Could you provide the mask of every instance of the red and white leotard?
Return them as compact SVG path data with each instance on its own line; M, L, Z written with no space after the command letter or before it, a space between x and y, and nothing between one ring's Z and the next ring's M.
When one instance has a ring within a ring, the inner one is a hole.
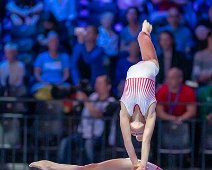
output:
M144 117L147 112L149 107L152 103L156 102L155 93L155 78L159 71L159 67L152 61L148 60L146 61L141 61L138 63L130 67L127 73L127 77L126 79L124 91L120 101L123 102L131 117L133 113L136 105L140 107L139 108Z

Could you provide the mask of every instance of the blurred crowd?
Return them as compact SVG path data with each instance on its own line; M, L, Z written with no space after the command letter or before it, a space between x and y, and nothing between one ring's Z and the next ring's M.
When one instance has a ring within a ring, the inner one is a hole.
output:
M157 90L156 94L158 102L157 112L159 119L172 121L179 123L197 116L212 121L212 113L210 107L201 106L197 108L195 102L211 103L212 97L212 1L192 0L0 0L0 96L31 97L44 100L55 99L77 99L78 103L68 101L62 102L62 110L66 113L80 113L83 117L90 116L96 118L94 122L84 118L80 123L76 134L64 140L61 145L64 154L65 142L77 140L80 132L83 139L91 139L91 129L94 132L96 143L101 142L100 138L104 130L104 125L100 118L107 114L112 107L112 103L121 96L128 68L142 59L137 41L137 37L141 29L144 18L154 25L151 37L156 49L160 65L160 71L157 77ZM24 104L19 103L14 105L7 104L4 109L27 110ZM61 157L61 161L67 158L63 153ZM159 104L168 102L173 104ZM88 147L90 140L86 140ZM83 105L81 101L86 101ZM88 155L91 159L93 155ZM183 105L178 103L187 103ZM93 103L88 102L90 99ZM94 129L90 125L94 125Z

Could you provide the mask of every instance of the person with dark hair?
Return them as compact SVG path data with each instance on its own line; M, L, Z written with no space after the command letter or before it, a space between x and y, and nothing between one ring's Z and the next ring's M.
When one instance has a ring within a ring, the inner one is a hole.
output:
M71 155L74 151L73 150L74 145L77 149L79 145L78 143L80 140L83 141L83 147L85 150L85 157L88 162L92 162L98 159L94 157L95 153L94 148L100 146L102 141L102 137L105 127L105 121L103 120L105 112L107 107L110 103L116 101L110 94L111 89L111 85L110 78L106 75L101 75L96 78L95 83L95 91L88 96L83 89L78 89L76 95L76 99L84 104L84 108L82 110L80 122L77 132L67 137L62 140L59 149L59 154L58 156L61 163L71 163L75 160L71 160Z
M185 55L185 53L181 52L176 49L175 43L175 39L173 34L169 31L161 31L159 37L159 43L161 51L160 55L158 56L160 67L160 71L157 78L157 83L159 84L163 83L166 76L168 70L173 67L177 67L183 70L184 76L185 76L184 79L187 80L190 78L191 71L191 65ZM189 66L190 64L190 68ZM185 67L186 66L188 67Z
M140 30L141 30L141 24L139 24L139 10L135 7L131 7L127 9L126 17L128 24L122 31L120 36L121 42L120 50L123 51L128 51L129 45L131 41L136 41Z
M74 31L78 39L78 44L76 44L73 50L72 59L71 71L73 83L76 85L80 82L80 79L88 79L92 85L94 85L96 77L99 75L104 74L106 71L104 67L104 60L105 54L103 48L102 48L97 45L98 29L96 26L90 25L85 28L78 28Z
M207 46L204 50L198 51L195 55L194 60L193 71L192 75L194 80L198 82L202 85L211 85L212 83L212 32L211 30L208 34L207 39Z

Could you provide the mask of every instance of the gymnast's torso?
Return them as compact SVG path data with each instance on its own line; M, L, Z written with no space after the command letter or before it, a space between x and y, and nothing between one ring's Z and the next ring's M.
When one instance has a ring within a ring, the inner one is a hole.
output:
M149 107L152 103L156 102L155 93L155 78L159 71L159 68L154 61L149 60L147 61L141 61L134 65L129 68L127 74L124 90L123 94L120 101L123 102L130 116L134 113L134 110L136 106L138 106L140 110L141 113L145 116Z

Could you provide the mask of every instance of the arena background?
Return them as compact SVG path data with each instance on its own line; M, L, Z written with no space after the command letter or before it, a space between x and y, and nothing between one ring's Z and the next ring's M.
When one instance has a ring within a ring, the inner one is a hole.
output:
M195 169L212 169L212 36L211 32L212 24L212 0L207 0L0 0L0 123L0 170L28 170L29 162L45 159L60 163L77 164L82 165L93 162L98 162L109 159L127 157L123 143L119 125L119 99L122 93L126 74L129 67L141 60L137 39L138 34L141 30L142 23L146 18L153 26L151 37L156 49L160 65L160 72L157 78L156 94L158 102L157 114L158 118L154 132L149 161L159 165L166 170ZM180 69L183 74L183 77L171 72L174 67ZM141 144L133 140L139 157ZM173 92L169 89L179 89Z

